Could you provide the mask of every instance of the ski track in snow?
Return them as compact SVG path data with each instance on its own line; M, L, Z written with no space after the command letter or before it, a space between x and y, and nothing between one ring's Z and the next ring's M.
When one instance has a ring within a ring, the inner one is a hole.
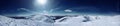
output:
M74 17L68 16L55 20L55 22L49 18L45 16L40 16L42 15L38 16L39 15L32 17L34 18L28 19L15 19L3 16L0 16L0 26L120 26L120 15L112 16L90 16L92 15L86 16L80 16Z

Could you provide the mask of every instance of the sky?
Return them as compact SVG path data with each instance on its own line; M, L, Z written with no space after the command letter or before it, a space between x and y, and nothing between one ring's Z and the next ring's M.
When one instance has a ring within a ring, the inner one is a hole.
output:
M41 6L39 6L39 4L38 5L35 5L35 3L36 1L35 0L0 0L0 15L19 15L19 14L33 14L33 13L36 14L36 13L43 13L40 11L47 10L47 12L53 13L52 14L66 14L67 13L67 14L120 14L120 8L119 8L119 0L48 0L48 4L46 4L46 7L45 7L46 9L42 9ZM51 12L52 11L52 12Z

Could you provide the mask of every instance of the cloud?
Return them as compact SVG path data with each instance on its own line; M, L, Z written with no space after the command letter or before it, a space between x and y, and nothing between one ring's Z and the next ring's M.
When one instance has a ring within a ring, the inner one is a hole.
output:
M73 11L69 9L67 9L63 11L67 12L71 12Z
M31 11L25 8L20 8L20 10L24 10L29 12Z

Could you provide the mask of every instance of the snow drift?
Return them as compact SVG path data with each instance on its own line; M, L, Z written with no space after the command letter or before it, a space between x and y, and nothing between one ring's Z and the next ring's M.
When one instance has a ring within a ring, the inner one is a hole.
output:
M23 18L19 19L14 19L14 16L13 18L4 16L0 16L0 26L120 26L120 15L110 16L105 16L101 15L103 16L99 15L100 16L96 15L98 16L94 15L90 15L84 16L83 15L73 16L67 15L69 16L54 16L40 15L34 15L30 16L24 17L28 19L21 19Z

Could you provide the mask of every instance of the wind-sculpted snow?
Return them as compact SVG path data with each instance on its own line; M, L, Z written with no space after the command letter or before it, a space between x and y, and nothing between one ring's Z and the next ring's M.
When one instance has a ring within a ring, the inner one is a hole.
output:
M87 15L85 16L81 15L73 16L75 15L71 16L72 15L64 16L55 16L41 15L31 15L33 16L28 16L24 18L24 17L19 19L18 17L17 19L13 17L0 16L0 26L120 26L120 15L111 16L107 16L99 15L100 16L96 15L98 16L94 15ZM27 18L27 19L26 20L26 18Z
M119 15L116 15L116 16L78 16L78 17L65 17L65 18L61 18L60 20L56 20L58 22L54 23L54 26L120 26L120 16ZM62 19L66 19L66 20L63 21L61 22L58 21L62 20ZM67 19L66 18L67 18Z
M47 23L43 21L41 21L45 19L40 20L35 18L31 19L15 19L3 16L0 16L0 26L52 26L54 24L52 23ZM38 16L37 18L39 18ZM44 16L43 18L45 18Z

